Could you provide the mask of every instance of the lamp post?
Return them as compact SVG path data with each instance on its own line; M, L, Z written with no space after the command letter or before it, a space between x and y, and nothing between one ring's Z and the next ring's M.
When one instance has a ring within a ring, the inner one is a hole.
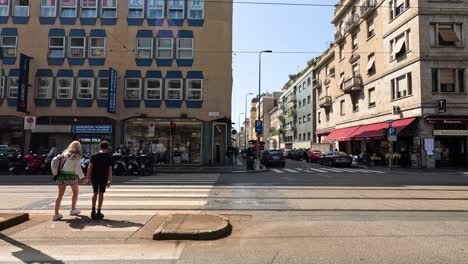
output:
M253 93L247 93L245 97L245 117L244 121L247 120L247 99L248 95L253 95ZM246 147L247 146L247 133L245 133L246 135L243 137L245 138L244 147ZM246 131L246 128L245 129Z
M258 96L258 107L259 105L258 112L258 121L260 121L260 108L261 90L261 62L262 54L265 53L272 53L272 51L270 50L264 50L259 52L259 77ZM259 166L259 155L260 153L259 149L260 135L261 134L257 133L257 141L256 150L257 166Z
M239 136L242 132L242 126L240 122L241 118L241 115L245 114L243 113L239 113L239 119L238 117L239 121L239 132L238 130ZM238 137L239 138L239 142L238 143L239 149L241 148L241 144L240 139L242 138Z

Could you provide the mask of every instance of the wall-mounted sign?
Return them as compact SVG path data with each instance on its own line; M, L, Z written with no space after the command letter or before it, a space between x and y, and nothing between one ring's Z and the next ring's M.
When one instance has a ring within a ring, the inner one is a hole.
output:
M109 77L108 100L108 104L107 109L108 107L108 113L116 113L116 106L117 86L117 71L112 68L109 68Z
M72 125L72 133L75 134L111 134L112 132L112 125Z
M30 57L23 54L20 54L20 65L18 83L17 106L17 111L20 112L27 113L28 100L29 76L30 61Z
M220 115L220 113L218 112L209 112L209 117L219 117Z
M468 136L468 130L434 130L434 135L437 136Z

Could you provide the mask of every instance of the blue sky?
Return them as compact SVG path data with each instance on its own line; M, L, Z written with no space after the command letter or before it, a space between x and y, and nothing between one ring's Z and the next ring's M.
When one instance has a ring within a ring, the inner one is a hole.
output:
M233 37L233 51L257 51L269 49L275 51L324 51L327 45L333 38L333 27L330 22L333 14L333 7L279 6L234 4ZM258 93L258 54L250 54L238 53L233 56L233 78L232 121L238 123L239 113L245 112L245 94L249 92ZM274 54L262 54L262 91L279 91L288 79L289 74L295 73L305 67L307 61L320 53L300 54ZM304 1L289 0L281 2L312 3L324 2L310 0Z

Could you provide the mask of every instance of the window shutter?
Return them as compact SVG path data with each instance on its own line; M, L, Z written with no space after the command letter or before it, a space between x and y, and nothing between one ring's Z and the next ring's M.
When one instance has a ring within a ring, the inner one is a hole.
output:
M454 83L454 70L448 69L444 69L440 70L440 82L445 84L449 84Z

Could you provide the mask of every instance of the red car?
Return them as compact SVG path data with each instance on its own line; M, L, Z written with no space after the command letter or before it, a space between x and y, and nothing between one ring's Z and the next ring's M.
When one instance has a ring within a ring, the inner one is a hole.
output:
M307 154L307 161L310 162L318 163L319 162L321 155L322 157L322 152L318 150L309 150Z

